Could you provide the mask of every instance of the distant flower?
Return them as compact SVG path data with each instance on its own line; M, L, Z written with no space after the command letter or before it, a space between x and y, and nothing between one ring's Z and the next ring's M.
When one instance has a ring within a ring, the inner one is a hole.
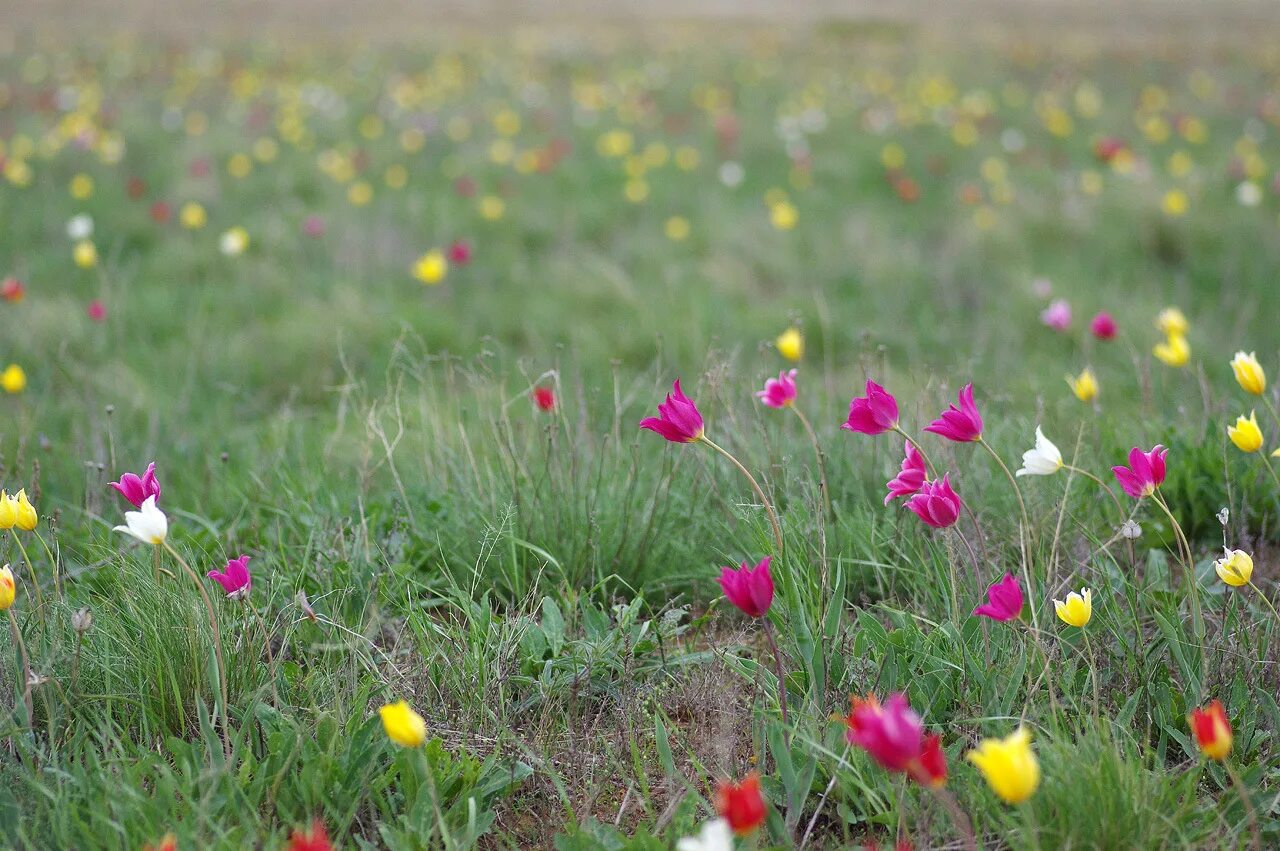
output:
M1163 363L1169 366L1178 367L1184 366L1189 362L1191 352L1189 344L1184 336L1178 335L1169 335L1165 341L1156 344L1152 350L1155 357Z
M543 386L539 386L534 388L531 395L535 404L540 410L549 412L554 410L556 406L556 397L554 391L551 387Z
M792 405L797 394L796 378L797 370L779 372L778 379L771 378L766 381L764 389L756 392L755 396L767 406L780 409Z
M9 303L18 303L22 301L25 295L26 288L22 281L12 276L4 278L0 285L0 298Z
M746 836L753 832L764 822L766 815L765 805L761 794L758 774L751 773L739 784L724 782L719 788L716 800L717 811L729 824L735 835Z
M1033 448L1024 452L1022 467L1015 473L1019 477L1027 475L1045 476L1054 474L1064 466L1062 455L1057 446L1044 436L1041 428L1037 426L1035 434L1035 443Z
M317 215L308 215L303 223L303 233L307 236L313 238L317 238L324 235L326 229L324 219Z
M1035 296L1042 299L1048 298L1052 293L1052 283L1050 279L1043 277L1037 277L1031 283L1032 292Z
M925 481L927 472L923 457L915 446L908 440L905 444L905 456L897 476L886 484L888 492L883 502L886 506L895 499L910 496L918 492Z
M1266 377L1265 372L1254 353L1245 354L1242 350L1235 354L1230 363L1237 381L1243 390L1251 394L1260 396L1266 391Z
M865 387L865 396L851 399L848 418L841 428L864 434L874 435L893 430L898 426L899 416L898 406L895 398L876 382L868 380Z
M95 299L88 304L86 313L91 320L97 322L103 322L106 318L106 309L102 301Z
M94 230L94 223L92 217L87 214L78 214L69 219L66 226L66 232L68 237L74 241L79 241L88 239L92 237Z
M1030 798L1039 785L1040 773L1038 762L1030 746L1031 736L1030 731L1020 726L1012 735L1003 739L984 739L975 750L970 751L966 757L977 766L992 789L1001 799L1010 804L1019 804Z
M10 364L0 375L0 386L6 393L13 394L18 394L24 391L27 385L27 377L25 372L22 367L16 364Z
M330 841L323 823L318 818L312 822L310 830L305 832L301 829L295 829L292 833L286 851L334 851L334 847Z
M448 262L443 252L438 249L432 249L421 256L415 263L413 269L413 276L424 284L431 285L438 284L446 276L448 269Z
M800 361L804 353L804 339L800 330L795 327L791 327L778 336L775 341L775 346L779 353L786 359L793 362Z
M1189 324L1184 314L1177 307L1167 307L1158 314L1155 323L1156 327L1167 336L1185 336L1189 329Z
M242 227L237 226L229 229L221 235L219 243L220 252L226 257L237 257L244 253L249 245L249 236L246 230Z
M1065 331L1071 326L1072 313L1069 303L1061 298L1053 302L1040 314L1041 322L1045 325L1057 331Z
M168 528L167 518L163 512L156 507L156 496L149 496L143 502L139 511L129 511L125 513L126 524L114 527L114 531L123 532L145 543L155 545L163 544L167 536Z
M172 833L168 833L155 845L148 843L144 845L143 851L177 851L177 841L176 836Z
M382 706L379 711L386 735L395 743L408 748L415 748L420 746L426 741L427 733L425 721L419 714L414 711L406 701L402 700Z
M1220 579L1229 586L1236 587L1244 586L1250 582L1254 564L1252 557L1247 553L1241 550L1224 549L1224 557L1215 561L1214 566L1216 572Z
M774 585L770 571L771 557L767 556L752 568L746 561L742 563L739 568L723 567L718 581L727 599L745 614L754 618L762 617L768 613L774 596Z
M982 439L983 421L973 398L973 384L965 384L958 396L959 407L952 405L936 420L923 430L956 442L973 442Z
M949 474L944 474L942 479L923 483L918 492L906 502L906 507L928 525L935 528L944 528L952 526L958 520L963 504L960 498L952 488L949 482Z
M945 782L947 774L945 756L941 750L939 736L925 734L923 723L918 714L908 705L905 695L894 692L882 704L873 696L863 699L851 698L852 709L846 721L847 727L846 737L849 742L863 749L886 770L906 773L916 782L926 786L940 786Z
M1118 327L1116 322L1112 316L1106 312L1100 312L1093 317L1090 323L1090 332L1096 339L1105 341L1114 339L1118 332Z
M678 840L676 844L676 851L733 851L733 831L728 821L723 818L717 818L705 823L697 837L685 837Z
M1020 617L1024 602L1023 592L1015 578L1007 573L1001 580L989 586L987 590L988 602L973 609L973 615L986 617L1001 622L1007 622Z
M1232 729L1220 700L1215 699L1205 709L1195 708L1187 719L1194 734L1197 747L1207 758L1222 762L1231 752L1233 740Z
M1138 499L1151 496L1164 481L1166 473L1166 457L1169 450L1158 444L1145 454L1137 447L1132 448L1129 455L1129 467L1117 466L1112 468L1116 479L1126 493L1132 497Z
M250 556L242 555L236 559L228 560L223 571L210 570L206 575L219 583L223 588L228 598L234 600L240 600L246 598L251 589L251 577L247 567Z
M76 243L73 249L73 260L76 266L83 269L90 269L97 265L98 259L98 255L96 247L92 241L86 239Z
M196 202L187 202L180 208L179 215L179 220L182 227L191 230L197 230L203 228L207 222L207 214L204 207L200 204Z
M172 211L171 207L167 202L161 201L157 201L151 205L149 212L150 217L158 224L165 224L169 222L172 216Z
M14 603L16 596L16 591L15 578L9 565L5 564L0 570L0 611L8 610Z
M1099 386L1095 375L1091 369L1086 368L1077 376L1067 376L1066 380L1075 395L1080 401L1087 402L1093 401L1099 395Z
M1053 600L1056 613L1059 619L1071 626L1082 628L1090 621L1092 613L1092 591L1086 588L1079 593L1070 591L1065 601Z
M155 462L150 462L141 478L133 473L124 473L118 482L112 482L108 485L114 488L132 504L136 507L140 507L147 497L158 497L162 491L155 473Z
M1227 434L1232 443L1242 452L1251 453L1258 451L1263 445L1264 439L1256 418L1256 412L1251 412L1249 417L1240 416L1233 425L1227 426Z
M465 240L456 240L450 244L448 251L448 260L452 263L463 266L469 263L472 258L473 252L471 244Z
M790 231L797 225L799 213L797 208L788 201L782 200L771 205L769 211L770 221L774 228L780 231Z
M659 416L646 418L640 422L639 427L653 431L671 442L694 442L703 438L705 432L703 419L694 402L684 395L680 387L680 380L676 379L673 386L674 392L667 395L665 403L658 405Z

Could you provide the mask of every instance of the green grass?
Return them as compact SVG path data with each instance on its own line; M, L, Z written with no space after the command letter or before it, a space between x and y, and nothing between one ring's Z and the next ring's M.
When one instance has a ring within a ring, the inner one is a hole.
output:
M1235 847L1279 842L1277 620L1260 595L1275 596L1276 481L1227 442L1223 426L1256 404L1272 447L1278 424L1234 383L1227 360L1240 347L1280 371L1280 333L1268 308L1279 257L1274 58L1247 37L1222 54L1093 40L1077 46L1027 38L940 46L926 31L829 27L805 39L761 32L716 43L708 31L598 45L567 37L392 47L281 48L261 41L168 50L144 42L24 43L0 60L0 151L30 168L31 182L0 180L0 271L26 282L22 303L0 302L0 362L26 368L26 392L0 397L0 485L32 494L59 571L31 532L5 532L0 551L19 577L15 615L35 674L28 713L17 647L0 656L0 844L17 848L139 848L172 830L183 848L284 847L289 831L319 817L342 848L669 848L713 814L716 782L760 770L771 813L756 847L834 848L910 835L917 848L955 842L961 830L938 800L844 743L848 695L904 691L948 753L949 788L984 844L1021 848ZM1031 519L1026 563L1038 631L970 617L991 581L1022 570L1018 502L997 465L978 447L922 441L971 509L955 532L934 532L882 496L901 459L900 438L858 436L837 428L869 376L899 396L903 426L914 435L973 380L991 444L1012 467L1040 424L1073 464L1105 479L1133 445L1171 447L1165 497L1191 539L1205 624L1198 635L1172 527L1148 500L1135 508L1142 537L1117 540L1122 513L1084 477L1019 480ZM127 506L105 483L156 460L174 548L201 574L244 552L254 578L247 604L208 582L225 655L229 707L221 706L211 625L200 596L169 554L157 583L148 549L113 531ZM756 473L782 517L783 553L745 479L719 456L636 430L678 376L707 418L709 434ZM963 756L984 736L1006 736L1019 722L1031 727L1044 781L1027 805L1003 805ZM789 724L781 724L777 676L763 632L721 597L718 567L772 554ZM793 323L805 331L798 406L814 422L835 511L825 515L814 451L797 417L760 406L750 394L787 364L770 342ZM1184 719L1192 707L1221 698L1236 730L1232 758L1255 818L1221 765L1200 761ZM1156 312L1174 303L1191 319L1192 363L1174 370L1151 357ZM404 696L424 715L432 741L421 752L398 749L383 735L376 708ZM1225 588L1213 572L1227 506L1229 545L1253 552L1257 590ZM417 257L468 239L475 257L429 288L411 277ZM1051 599L1086 585L1095 591L1089 642L1054 618ZM65 222L89 213L101 264L77 269ZM209 215L199 231L152 220L150 205L197 200ZM1042 326L1038 277L1075 308L1069 335ZM1138 165L1124 174L1093 155L1099 137L1126 138ZM1097 406L1076 401L1062 378L1090 364L1103 387ZM66 136L81 124L125 142L118 162ZM271 137L279 154L236 179L227 164ZM1117 317L1120 338L1098 343L1083 328L1099 309ZM236 225L251 234L244 256L222 256L218 235ZM768 204L783 196L799 211L794 230L775 229ZM606 155L602 136L626 129L635 159ZM1242 168L1262 192L1257 207L1237 202ZM72 199L68 186L82 172L95 180L91 198ZM555 412L534 408L532 387L555 388ZM545 173L520 164L554 149L564 156ZM1185 216L1161 209L1168 190L1187 193ZM1065 136L1045 127L1055 106L1072 119ZM683 242L665 236L672 215L691 224ZM372 186L367 206L347 200L355 180ZM743 166L740 186L720 180L724 161ZM1170 124L1168 140L1140 129L1153 116ZM504 199L501 218L481 215L484 197ZM408 128L426 131L420 151L400 144ZM80 636L70 619L85 607L94 623ZM1171 174L1170 155L1189 155L1191 172ZM914 202L894 191L903 176L920 189ZM105 323L85 316L93 298L106 303ZM383 179L396 164L407 170L403 189ZM324 218L322 237L302 233L311 215ZM520 116L518 132L502 135L504 111ZM629 173L648 193L628 201Z

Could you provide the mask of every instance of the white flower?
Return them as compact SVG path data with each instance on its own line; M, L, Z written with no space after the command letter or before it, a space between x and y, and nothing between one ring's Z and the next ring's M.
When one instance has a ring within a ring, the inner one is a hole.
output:
M1016 472L1016 476L1032 475L1045 476L1054 474L1065 465L1058 447L1044 436L1040 427L1036 427L1035 447L1023 453L1023 466Z
M88 239L93 236L94 228L94 223L92 218L87 214L79 214L68 220L66 230L68 237L72 240L77 242Z
M703 825L702 829L697 837L685 837L676 842L676 851L733 851L733 835L728 821L722 818L718 818Z
M222 234L220 240L220 249L222 254L229 257L237 257L247 249L249 242L248 234L243 227L233 227Z
M745 176L745 172L742 166L735 161L725 161L720 167L718 171L719 178L726 187L734 188L741 184Z
M150 496L142 504L139 511L127 511L125 515L126 525L114 527L114 531L124 532L147 544L158 545L163 544L167 536L168 526L167 517L156 505L156 496Z
M1256 182L1248 181L1244 181L1237 185L1235 194L1237 202L1241 205L1247 207L1256 207L1261 203L1263 194L1261 189Z
M1121 528L1121 533L1126 539L1133 540L1141 536L1142 532L1141 527L1135 522L1131 520L1127 520Z

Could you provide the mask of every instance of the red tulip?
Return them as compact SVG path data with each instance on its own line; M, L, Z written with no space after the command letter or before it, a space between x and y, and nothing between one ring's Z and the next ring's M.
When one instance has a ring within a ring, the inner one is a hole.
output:
M739 785L728 782L722 784L718 790L716 806L718 812L729 824L735 834L739 836L745 836L755 831L765 821L766 813L764 802L760 792L759 776L752 772Z
M18 303L22 301L25 296L25 286L20 280L12 276L4 278L0 285L0 297L6 301L12 303Z
M549 387L540 386L533 389L532 394L532 398L535 404L540 410L549 412L555 409L556 405L556 398L553 389Z
M333 851L334 846L330 842L323 823L317 818L312 824L309 832L304 833L301 829L295 829L292 833L288 846L288 851Z
M1232 747L1232 730L1221 702L1215 698L1205 709L1195 708L1187 720L1195 736L1197 746L1207 757L1221 761L1229 755Z

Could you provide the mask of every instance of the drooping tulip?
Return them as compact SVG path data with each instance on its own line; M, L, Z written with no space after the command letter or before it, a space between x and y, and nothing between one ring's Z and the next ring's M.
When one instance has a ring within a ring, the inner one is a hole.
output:
M1132 497L1138 499L1151 496L1164 481L1166 472L1165 459L1169 450L1158 444L1145 454L1137 447L1132 448L1129 457L1129 467L1117 466L1112 468L1116 479L1126 493Z
M1025 727L1020 727L1005 739L986 739L966 755L968 760L978 767L991 788L1001 799L1010 804L1019 804L1030 798L1039 785L1040 773L1038 762L1030 746L1031 734Z
M1238 351L1230 362L1235 377L1239 385L1247 392L1254 395L1262 395L1266 389L1266 374L1254 353L1247 354L1242 351Z
M1023 592L1019 584L1012 574L1007 573L1002 579L988 587L987 592L988 602L978 606L973 610L973 615L986 617L1001 622L1007 622L1018 618L1023 608L1024 602Z
M949 484L949 472L942 479L923 483L918 492L906 502L906 507L928 525L935 528L951 527L958 519L964 503Z
M793 369L780 372L776 379L772 378L767 379L763 390L758 391L754 394L767 406L780 409L791 405L796 397L797 393L796 377L799 370Z
M969 382L958 394L959 405L949 405L948 410L942 413L940 417L923 430L956 442L974 442L982 439L983 421L974 401L973 394L973 385Z
M396 744L409 748L419 747L426 741L427 733L425 721L419 714L414 711L404 699L382 706L379 711L386 735Z
M1208 758L1219 761L1225 760L1230 753L1233 741L1232 729L1220 700L1214 699L1205 709L1195 708L1188 718L1189 725L1193 731L1198 749Z
M848 418L841 428L868 435L880 434L894 429L898 426L899 416L898 406L895 398L876 382L867 380L864 397L854 397L850 403Z
M1043 433L1041 427L1037 426L1035 434L1035 443L1033 448L1024 452L1022 467L1016 471L1016 476L1020 477L1028 475L1041 476L1052 475L1064 467L1064 463L1060 450Z
M133 473L126 473L122 475L119 481L109 483L110 487L114 488L127 500L136 507L140 507L147 497L159 497L161 493L161 488L155 473L155 462L151 462L146 469L141 477Z
M680 443L696 442L704 436L705 431L703 419L694 402L684 395L680 386L680 380L676 379L673 386L673 393L668 394L665 403L658 405L659 416L646 418L640 422L639 427L656 432L668 441Z
M746 561L742 563L739 568L723 567L718 581L727 599L736 607L750 617L762 617L769 611L774 595L774 586L770 570L771 557L767 556L752 568Z
M905 455L898 475L886 484L888 492L883 502L887 506L895 499L914 495L919 491L925 482L927 472L925 462L922 455L912 442L908 441L905 444Z
M1224 548L1224 557L1214 561L1215 571L1221 580L1229 586L1238 587L1246 585L1250 582L1254 566L1252 557L1247 553L1239 549L1233 550Z
M166 516L156 505L156 496L149 496L143 501L139 511L129 511L125 512L126 524L114 527L114 531L123 532L147 544L160 545L164 543L167 537L168 525Z
M219 583L223 588L228 598L234 600L240 600L246 598L251 589L252 582L247 566L250 557L242 554L239 558L228 560L223 571L210 570L206 575Z
M759 776L752 772L740 783L725 782L721 784L717 792L716 805L717 811L729 824L734 834L744 836L751 834L764 822L766 815L765 805L760 790Z

